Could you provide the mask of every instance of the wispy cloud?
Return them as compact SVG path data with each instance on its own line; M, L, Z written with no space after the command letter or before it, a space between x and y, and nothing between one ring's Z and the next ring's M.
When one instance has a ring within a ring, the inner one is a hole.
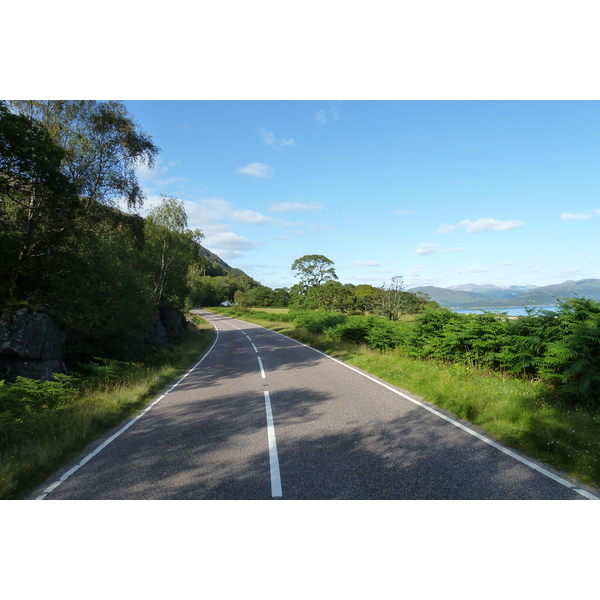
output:
M454 232L455 230L455 226L449 225L445 223L441 224L436 232L436 233L445 234L449 234Z
M187 178L168 176L170 169L177 166L179 162L170 161L166 163L159 157L155 163L154 168L150 168L144 163L139 164L135 171L136 175L142 186L146 191L151 193L163 190L171 184L179 182L186 181Z
M281 151L287 148L295 145L295 141L291 138L287 139L277 139L272 132L266 130L262 128L259 131L261 138L265 145L272 147L275 151Z
M318 111L315 116L315 120L320 124L324 124L330 121L337 121L340 117L340 113L339 108L337 104L333 104L327 109L323 109Z
M487 268L477 266L473 266L466 269L456 271L460 274L473 273L480 273L489 271L489 269Z
M208 224L209 225L226 221L232 221L237 223L250 224L279 226L280 227L288 227L293 225L293 223L279 220L250 209L236 209L233 205L222 198L216 197L214 198L202 199L195 202L186 202L186 210L191 220L200 224L200 228L204 230Z
M394 213L403 216L412 215L417 214L417 212L413 210L405 209L401 210L395 210Z
M415 253L420 255L431 254L435 253L439 247L439 244L435 244L421 243L415 251Z
M580 220L589 219L595 217L600 216L600 209L593 209L582 213L572 213L564 212L560 215L562 220Z
M268 165L260 163L251 163L246 166L242 167L238 167L235 171L237 173L259 178L268 178L272 177L274 171L273 168Z
M509 230L526 224L525 222L516 220L502 221L490 218L481 218L476 221L466 220L461 221L458 226L466 229L467 233L477 233L491 231L500 231Z
M232 210L230 214L231 219L239 223L252 224L264 224L282 226L289 226L293 224L291 223L277 220L270 217L249 209L242 210Z
M358 260L353 263L353 264L357 266L369 267L373 267L381 265L379 264L381 263L371 260Z
M222 258L235 258L243 255L244 251L257 249L264 245L262 242L254 242L238 235L232 232L223 232L207 236L203 243L203 245Z
M305 211L315 211L326 210L319 202L299 203L301 202L280 202L282 203L277 203L270 206L269 209L272 212L282 212Z

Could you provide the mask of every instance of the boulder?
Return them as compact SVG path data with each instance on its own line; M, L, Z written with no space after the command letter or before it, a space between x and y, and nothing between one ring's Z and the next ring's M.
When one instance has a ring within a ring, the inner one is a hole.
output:
M53 373L69 373L65 361L65 349L66 335L52 320L46 313L33 311L26 307L8 307L0 315L0 379L12 380L17 376L21 376L36 379L48 380L52 378Z

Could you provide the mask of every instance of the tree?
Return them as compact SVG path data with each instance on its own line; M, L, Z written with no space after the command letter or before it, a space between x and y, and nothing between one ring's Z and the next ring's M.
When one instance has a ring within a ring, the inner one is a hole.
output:
M183 307L189 292L189 266L199 259L199 245L204 236L200 229L192 230L188 229L187 217L183 201L166 195L162 195L162 203L149 211L145 221L145 230L146 236L145 249L153 279L154 300L158 303L168 300L175 307L179 308Z
M234 304L241 310L247 310L250 306L246 298L245 293L241 290L236 290L234 294Z
M381 288L382 292L380 310L382 314L392 321L398 320L402 314L413 314L419 311L421 305L415 295L403 290L403 278L400 276L394 276L389 284L384 283Z
M48 270L48 262L56 251L58 243L73 222L74 216L79 203L73 186L60 169L65 152L57 145L44 127L28 117L11 113L4 103L0 103L0 248L2 259L0 266L0 285L10 297L23 296L39 284L39 280Z
M36 120L45 126L56 144L63 148L62 171L76 187L79 194L87 199L115 206L116 200L124 198L130 208L141 206L145 198L137 180L135 169L145 162L152 168L159 148L153 144L150 137L135 122L121 101L100 102L91 100L79 101L50 100L46 101L12 101L8 104L12 110Z
M290 270L295 271L295 277L300 277L299 285L302 293L311 287L320 285L331 280L337 280L338 278L333 267L334 262L322 255L307 255L295 260Z

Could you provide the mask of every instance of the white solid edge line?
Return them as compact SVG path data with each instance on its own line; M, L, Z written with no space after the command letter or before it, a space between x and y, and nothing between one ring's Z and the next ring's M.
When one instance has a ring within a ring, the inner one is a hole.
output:
M45 489L43 494L37 497L36 500L43 500L48 494L54 490L80 468L100 452L144 415L174 389L192 372L200 365L209 354L217 343L219 336L219 330L213 323L216 333L215 340L211 346L197 363L192 367L172 386L163 394L155 400L134 417L122 428L93 451L87 455L76 465L60 477L60 478Z
M272 497L282 497L282 491L279 464L274 425L271 407L269 392L265 390L264 395L266 412L268 441L270 465L271 485L271 491Z
M459 422L415 399L365 373L360 370L337 359L313 347L293 339L279 332L262 327L265 329L312 350L330 359L387 389L388 390L425 409L491 446L502 452L560 484L589 499L596 500L600 500L598 496L577 487L573 484L563 478L558 476L534 463L475 431Z

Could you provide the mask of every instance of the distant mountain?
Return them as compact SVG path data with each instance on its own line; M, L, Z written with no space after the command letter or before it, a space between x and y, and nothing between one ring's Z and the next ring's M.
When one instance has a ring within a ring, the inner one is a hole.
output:
M483 293L484 294L492 292L495 293L519 293L533 289L538 286L531 285L525 286L500 286L492 284L486 284L482 285L478 284L463 284L459 285L451 286L447 289L449 289L467 292Z
M428 294L431 299L437 302L442 306L452 308L472 308L476 307L497 308L505 308L515 306L533 306L554 305L559 298L576 297L587 297L600 301L600 279L585 279L577 281L570 280L557 284L539 287L533 286L510 286L503 288L492 284L488 285L466 284L443 288L432 286L420 286L407 290L413 293L420 292Z
M227 273L231 273L235 274L239 276L244 276L249 277L246 273L240 269L232 267L217 255L200 245L200 254L220 267Z

